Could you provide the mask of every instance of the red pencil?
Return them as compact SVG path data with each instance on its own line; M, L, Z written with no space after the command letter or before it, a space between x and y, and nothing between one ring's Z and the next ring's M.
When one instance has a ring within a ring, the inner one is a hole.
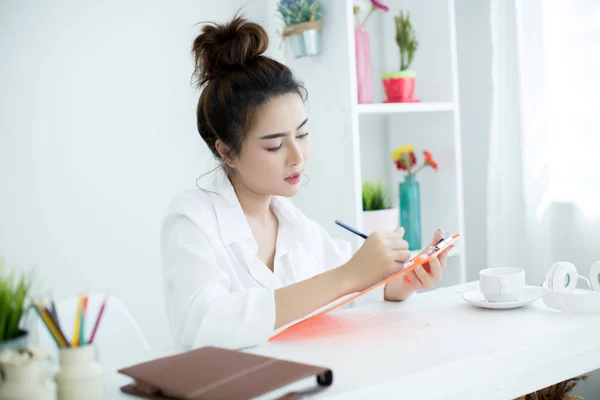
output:
M104 311L108 299L107 295L101 307L99 312L88 343L91 344L93 341L98 329L100 322L101 319L103 315Z

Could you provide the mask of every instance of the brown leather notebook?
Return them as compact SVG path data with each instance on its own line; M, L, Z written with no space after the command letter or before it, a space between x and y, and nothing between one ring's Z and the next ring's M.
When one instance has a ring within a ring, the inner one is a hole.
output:
M208 346L171 356L161 358L120 369L118 372L133 378L135 382L120 389L124 392L139 397L158 400L226 400L249 399L267 394L283 387L307 378L315 377L316 381L308 391L329 387L333 380L333 372L327 368L284 360L216 347ZM297 398L300 392L290 392L281 397L287 399Z

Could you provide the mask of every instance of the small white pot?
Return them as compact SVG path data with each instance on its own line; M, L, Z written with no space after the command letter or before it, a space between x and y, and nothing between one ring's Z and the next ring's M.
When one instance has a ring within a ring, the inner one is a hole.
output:
M363 211L362 215L363 221L363 233L369 236L372 232L377 231L390 232L395 230L399 225L399 208L393 208L391 209L368 211Z
M0 364L0 399L9 400L57 400L57 390L56 385L53 379L52 373L44 371L44 366L41 360L32 360L22 365Z

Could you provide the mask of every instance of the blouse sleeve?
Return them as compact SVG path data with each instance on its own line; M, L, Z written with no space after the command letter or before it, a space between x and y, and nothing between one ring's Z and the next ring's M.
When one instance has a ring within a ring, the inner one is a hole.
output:
M163 225L162 238L162 256L165 285L165 297L168 319L177 345L186 348L194 348L211 345L235 349L254 345L266 341L274 331L275 319L275 302L273 289L251 288L244 292L230 293L230 278L218 264L217 258L207 239L194 223L186 217L178 215L172 217Z
M338 267L344 264L352 258L353 254L351 246L349 242L340 239L332 238L324 228L312 220L308 220L311 228L316 234L316 239L320 245L323 263L326 270ZM352 307L359 306L379 301L384 301L384 293L385 285L382 285L377 288L362 296L354 300L350 303ZM363 268L369 268L369 265L364 265Z

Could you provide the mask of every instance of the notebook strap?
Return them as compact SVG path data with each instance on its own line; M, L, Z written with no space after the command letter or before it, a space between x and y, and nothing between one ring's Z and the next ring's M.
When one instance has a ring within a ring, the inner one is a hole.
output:
M274 363L280 362L278 360L270 359L258 364L257 364L252 367L247 369L231 375L220 380L214 382L204 387L190 393L185 397L194 398L217 387L237 379L252 372L256 371Z

